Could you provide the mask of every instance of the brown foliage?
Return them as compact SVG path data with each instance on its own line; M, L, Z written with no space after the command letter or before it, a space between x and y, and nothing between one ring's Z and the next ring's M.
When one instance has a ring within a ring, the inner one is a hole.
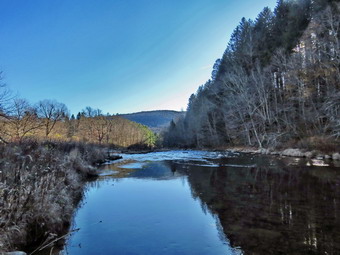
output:
M87 146L83 144L47 142L41 143L32 140L23 142L19 144L12 144L4 146L0 146L0 216L0 251L11 250L24 247L28 244L40 241L55 235L59 235L69 223L75 206L82 193L82 187L86 176L92 175L94 170L92 164L99 160L102 160L105 156L104 150L93 146Z

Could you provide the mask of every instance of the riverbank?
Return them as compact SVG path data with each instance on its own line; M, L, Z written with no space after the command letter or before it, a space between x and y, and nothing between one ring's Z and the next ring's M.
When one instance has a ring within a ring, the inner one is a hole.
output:
M303 139L297 140L291 140L281 144L274 146L269 145L263 148L240 145L236 146L222 146L214 148L200 148L203 150L212 150L225 151L238 152L258 154L267 155L272 155L286 157L294 157L323 160L321 159L329 160L340 161L340 141L329 137L315 137L307 137Z
M94 166L110 160L121 159L118 155L122 152L129 154L156 152L164 152L170 149L157 149L138 151L112 151L108 153L106 148L92 145L86 145L78 143L58 143L48 142L42 143L29 142L20 144L13 144L0 147L0 206L0 252L19 250L30 252L43 242L48 243L59 238L69 231L70 222L75 208L82 196L85 182L90 178L98 175L98 168ZM286 157L302 157L340 161L340 156L339 152L327 153L315 150L311 151L295 148L278 150L247 147L223 147L214 150L281 156ZM130 173L133 169L120 168L119 162L113 170L117 170L117 176L124 177Z
M17 250L23 250L27 252L32 252L32 247L36 247L43 242L48 243L63 235L69 227L74 210L82 196L84 183L87 179L97 175L97 168L94 167L96 163L105 161L107 154L106 148L78 143L65 143L49 142L39 143L35 141L25 142L25 143L0 146L0 216L0 253Z
M311 158L320 159L325 159L337 161L340 161L340 150L339 148L339 152L333 151L335 152L328 152L328 153L316 150L312 150L312 151L302 149L294 148L289 148L281 150L277 150L269 149L261 148L263 149L248 147L231 147L229 148L224 148L223 150L234 152L252 153L255 154L271 155L280 156L291 157L306 158L313 159Z
M333 149L329 151L324 151L316 149L311 150L298 148L283 148L279 149L271 148L263 148L244 146L222 146L224 147L210 148L172 148L172 150L192 150L215 151L224 151L237 152L257 154L266 155L270 155L286 157L293 157L313 159L324 159L329 160L340 161L340 147L337 149ZM167 151L171 149L156 149L154 150L138 152L132 151L133 152L125 151L122 153L131 154L140 154L154 152L158 152Z

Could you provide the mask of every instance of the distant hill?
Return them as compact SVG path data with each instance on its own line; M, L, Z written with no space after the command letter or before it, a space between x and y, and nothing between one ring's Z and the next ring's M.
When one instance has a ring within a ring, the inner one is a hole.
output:
M153 131L158 133L159 132L170 124L171 120L179 118L180 116L184 116L185 112L174 111L168 110L157 110L155 111L144 111L135 113L125 114L119 114L119 117L120 116L127 119L144 125L149 127Z

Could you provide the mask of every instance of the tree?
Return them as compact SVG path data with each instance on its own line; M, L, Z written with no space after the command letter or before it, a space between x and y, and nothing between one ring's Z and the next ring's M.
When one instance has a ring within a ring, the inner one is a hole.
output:
M262 66L268 65L270 63L271 57L273 53L274 47L274 39L272 35L274 15L270 8L266 7L257 17L255 21L254 29L255 49L255 53L256 57L261 61Z
M65 104L57 102L58 101L52 100L45 100L38 102L37 107L36 105L38 117L42 119L44 127L45 127L45 137L48 138L55 126L58 121L62 121L68 114L68 110Z
M14 140L21 142L28 134L33 135L36 130L41 127L41 123L37 116L36 111L25 99L13 99L10 115L7 122L6 122L8 129L7 131L9 136Z
M8 105L13 98L12 95L11 91L7 88L6 84L2 82L3 78L3 74L0 70L0 117L5 117L8 109Z
M185 118L172 123L165 135L164 141L173 146L192 145L199 146L216 146L226 143L256 145L260 147L269 145L274 146L289 140L303 139L310 136L327 136L340 137L340 86L340 4L333 0L279 0L273 14L269 8L265 8L254 21L243 18L233 33L221 60L216 61L212 74L212 79L198 89L197 93L190 97Z
M221 59L217 59L214 64L213 66L213 70L211 76L211 78L213 81L216 80L219 70L219 68L221 64Z
M81 128L86 135L87 136L87 140L94 141L99 143L103 143L104 139L109 140L108 136L111 128L111 122L109 118L108 117L103 115L101 110L99 109L94 109L91 107L86 107L82 112L82 116L80 120L81 122Z

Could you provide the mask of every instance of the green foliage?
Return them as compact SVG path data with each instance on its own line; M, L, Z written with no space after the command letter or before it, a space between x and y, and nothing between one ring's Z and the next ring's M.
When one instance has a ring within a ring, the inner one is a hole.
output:
M150 130L147 126L140 124L138 124L138 125L143 132L144 139L143 140L144 142L147 146L152 148L156 146L158 138L156 134Z

